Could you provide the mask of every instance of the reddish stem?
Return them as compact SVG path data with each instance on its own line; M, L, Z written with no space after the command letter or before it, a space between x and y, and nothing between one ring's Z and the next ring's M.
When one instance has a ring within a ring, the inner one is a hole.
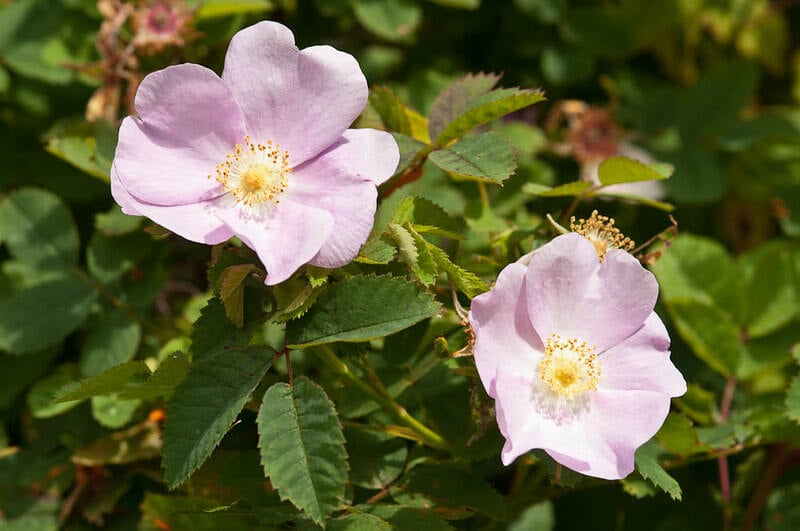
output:
M723 530L728 531L731 527L732 512L731 503L731 494L729 464L726 456L722 456L718 458L718 466L721 494L723 502ZM729 418L731 406L737 382L736 378L732 376L727 379L720 405L720 415L722 422L726 422Z

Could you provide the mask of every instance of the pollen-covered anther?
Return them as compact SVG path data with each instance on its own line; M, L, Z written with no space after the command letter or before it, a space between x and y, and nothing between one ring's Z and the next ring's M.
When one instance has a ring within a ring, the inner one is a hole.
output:
M251 142L250 136L246 136L243 144L236 144L233 152L227 154L225 160L216 166L216 180L223 186L223 190L231 193L237 202L249 207L254 207L263 203L272 202L277 204L279 200L278 196L285 191L288 185L288 177L292 170L289 164L289 151L281 151L280 146L268 140L265 144Z
M538 366L540 379L554 395L567 400L571 400L587 392L596 390L600 375L600 365L593 347L585 342L575 338L562 339L558 334L552 334L546 342L544 355Z
M635 246L634 241L624 235L618 228L614 226L615 220L606 216L600 215L597 210L594 210L589 218L576 220L574 216L570 218L570 229L591 241L595 247L596 251L601 262L604 261L605 255L609 249L616 248L630 252Z

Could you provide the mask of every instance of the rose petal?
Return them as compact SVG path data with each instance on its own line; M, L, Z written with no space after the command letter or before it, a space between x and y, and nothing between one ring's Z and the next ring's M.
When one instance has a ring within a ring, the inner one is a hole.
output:
M114 165L111 172L111 189L112 195L125 214L145 216L174 233L194 242L214 245L229 239L233 234L219 219L215 214L215 210L212 204L208 202L202 202L171 206L155 205L140 201L131 195L124 187Z
M333 228L333 218L328 212L296 202L284 196L278 205L271 208L266 216L254 216L250 210L235 204L231 205L231 200L228 196L217 200L217 215L245 244L255 251L267 270L266 285L275 285L287 279L301 266L317 254Z
M396 167L398 155L396 143L389 134L378 131L366 129L348 131L333 147L296 169L291 175L290 197L294 201L325 210L334 217L334 230L310 263L318 266L331 268L344 266L354 258L367 239L373 227L377 192L373 181L388 178Z
M604 263L600 263L592 243L581 235L569 233L557 237L537 250L530 259L526 284L529 314L534 328L544 341L553 333L586 341L596 347L599 353L625 339L642 326L654 306L658 291L658 287L653 275L642 267L636 259L624 251L613 249L606 254Z
M122 123L114 160L119 176L127 191L141 201L156 205L174 205L195 203L221 194L221 187L210 175L215 175L215 168L245 135L244 118L229 89L213 71L199 65L183 64L166 68L146 76L137 90L135 104L141 118L127 117Z
M673 397L680 396L686 392L686 382L681 374L670 360L669 346L670 342L667 332L660 318L653 311L642 327L623 342L610 348L600 356L603 376L599 386L604 389L615 390L645 390L661 392Z
M366 104L368 93L366 80L356 60L350 55L327 46L313 46L300 51L295 45L293 33L281 24L265 21L238 32L233 38L228 49L222 77L229 86L247 119L248 130L254 141L263 142L271 140L290 152L290 166L295 167L320 153L336 141L361 112Z
M469 320L475 334L474 356L477 368L483 384L489 395L496 398L496 378L497 368L502 365L510 371L520 374L533 374L544 349L542 342L533 329L527 316L527 303L524 285L527 268L523 265L516 262L505 267L501 272L494 287L490 291L473 298L469 315Z

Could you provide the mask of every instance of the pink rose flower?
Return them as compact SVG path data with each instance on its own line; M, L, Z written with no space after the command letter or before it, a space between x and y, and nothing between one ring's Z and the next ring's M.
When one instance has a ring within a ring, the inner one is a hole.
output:
M372 230L377 198L376 186L392 175L399 161L399 149L389 133L370 129L347 129L367 104L367 82L354 57L324 45L298 50L291 30L275 22L262 22L238 32L229 44L222 77L202 66L190 63L172 66L148 75L141 83L134 102L139 116L123 120L111 174L112 194L125 213L147 217L188 240L217 245L235 235L255 251L267 269L266 285L274 285L288 278L305 263L328 268L344 266L354 258Z
M497 422L506 440L501 456L505 465L532 449L541 448L558 462L582 474L608 479L620 479L634 470L634 451L656 433L669 412L671 398L686 392L686 382L670 360L669 339L665 326L653 311L659 289L655 279L633 256L615 247L604 251L602 262L593 242L576 233L560 235L528 257L527 263L511 263L500 274L493 289L473 299L469 319L475 335L474 355L480 378L489 395L495 399Z

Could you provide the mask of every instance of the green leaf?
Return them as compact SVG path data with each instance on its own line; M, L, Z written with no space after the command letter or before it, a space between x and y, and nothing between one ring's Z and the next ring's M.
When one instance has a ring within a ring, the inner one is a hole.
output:
M522 187L522 191L529 194L545 197L572 197L580 194L592 186L592 183L587 181L575 181L554 187L543 185L536 183L527 183Z
M364 531L368 530L383 531L390 531L397 528L396 527L376 516L365 513L355 513L331 520L326 529L333 531Z
M792 420L799 424L800 424L800 377L795 376L792 380L786 394L785 404L786 408L786 415Z
M146 364L141 361L134 361L119 365L108 370L99 375L75 384L56 397L58 402L83 400L98 396L123 393L130 389L135 389L141 386L152 374Z
M200 20L211 18L252 13L257 13L271 10L274 6L272 0L203 0L197 13L196 18Z
M722 198L728 186L728 174L723 163L714 152L691 146L674 153L665 154L665 158L676 168L675 172L665 184L670 193L670 197L678 203L693 204L706 204L715 202Z
M440 135L449 124L476 102L479 97L487 93L496 85L500 78L496 73L482 73L470 74L456 81L439 93L431 105L428 126L430 138L435 139Z
M265 473L282 498L287 499L310 516L315 522L322 524L325 518L344 504L348 468L344 437L334 406L321 387L302 375L295 379L293 385L278 383L269 388L265 394L257 419L262 461Z
M15 398L40 376L48 372L51 367L51 362L60 353L60 349L53 348L31 353L21 357L14 355L0 353L0 412L15 400Z
M90 444L75 451L71 458L75 463L86 466L117 465L155 459L160 456L161 446L160 429L156 423L146 422L132 427L120 432L115 432L106 437L97 439Z
M392 221L398 225L411 224L418 233L428 233L455 239L463 239L458 223L441 207L429 199L413 196L408 196L399 202L392 214Z
M745 297L747 302L745 315L742 321L745 325L748 336L752 338L765 336L778 330L793 320L798 310L798 291L800 270L796 270L795 263L797 252L785 245L778 245L769 249L757 262L747 287Z
M105 284L111 283L130 270L151 252L153 247L152 239L143 232L139 232L118 237L109 237L98 231L93 234L86 251L88 269L92 276Z
M679 483L663 469L658 462L658 457L659 451L657 446L651 442L640 447L635 454L635 460L636 468L642 476L650 481L657 487L669 495L674 500L682 500L682 492Z
M390 88L383 86L372 87L369 92L369 105L378 113L384 126L388 130L406 135L412 135L410 123L403 104Z
M512 175L517 167L514 149L506 138L496 132L488 132L462 140L451 146L434 151L429 156L430 161L443 170L460 177L485 182L500 183Z
M488 286L474 273L460 267L452 262L446 252L434 245L428 242L415 232L412 232L418 248L424 246L431 257L436 267L441 270L446 272L455 286L470 298L472 298L483 292L488 291Z
M244 283L248 276L259 269L254 264L240 264L230 266L223 270L220 276L219 285L219 296L224 308L226 316L237 328L242 328L244 324Z
M76 406L80 402L54 402L55 397L69 384L75 380L78 375L77 366L74 364L65 364L59 366L46 378L38 382L32 387L27 396L28 405L34 418L48 418L59 415Z
M605 186L615 184L659 180L665 179L668 176L656 171L640 161L620 156L615 156L606 159L600 165L598 169L598 176L601 184Z
M449 7L457 8L461 9L474 10L480 7L481 0L429 0L430 2L444 6Z
M656 439L666 448L677 455L686 456L696 453L705 451L710 449L700 443L695 429L690 419L685 415L678 413L670 413L665 422L656 435Z
M92 330L86 338L80 358L80 371L82 376L87 377L95 376L111 368L131 360L136 355L141 337L141 326L121 311L116 310L104 318L97 327Z
M203 497L192 497L173 495L161 495L147 492L141 504L142 518L138 531L190 530L195 531L248 531L263 529L253 515L243 514L241 510L216 502Z
M462 518L479 512L496 519L504 519L506 511L502 496L487 482L464 471L448 465L425 465L416 467L407 475L401 484L391 489L392 497L401 504L424 508L437 507L437 512L446 518Z
M131 420L135 412L141 403L141 400L135 399L121 399L115 395L93 396L91 400L92 412L92 416L98 423L107 428L116 429L123 427Z
M205 307L201 311L201 315L194 324L191 336L193 359L197 360L219 351L229 348L246 346L256 329L262 325L264 320L263 313L257 318L247 319L244 328L238 328L228 319L223 305L217 297L210 299ZM245 305L248 309L247 299L245 299ZM253 312L262 310L253 308Z
M362 508L366 511L377 516L391 524L394 529L401 530L449 531L452 531L453 528L443 520L436 515L436 510L398 505L379 504L370 506L366 505L359 505L358 508Z
M251 347L238 349L223 350L195 362L187 376L177 388L169 401L163 436L164 441L162 466L165 470L165 480L171 488L175 488L189 477L209 456L231 427L248 398L271 365L274 358L274 351L266 347Z
M711 239L686 234L682 234L674 239L663 255L653 266L653 270L658 279L663 296L668 302L673 299L692 300L708 303L714 303L735 313L738 305L735 295L739 272L733 260L721 244Z
M510 88L512 89L498 89L487 93L480 97L447 125L435 139L435 145L443 146L478 126L483 125L503 116L544 100L545 98L543 92L536 90Z
M552 501L546 500L532 505L519 514L515 520L509 524L507 531L526 531L530 530L543 531L551 531L555 526L555 513Z
M0 348L18 354L44 349L58 342L82 324L89 312L97 294L92 287L73 275L67 275L17 292L0 303Z
M381 37L391 41L406 41L415 32L421 21L422 12L419 6L411 0L355 0L353 8L356 19L368 30Z
M0 232L12 256L30 267L41 270L67 269L77 264L80 244L77 229L70 212L61 199L48 191L31 188L23 188L12 193L0 203Z
M387 434L365 430L346 428L345 437L350 458L350 481L357 486L369 489L380 489L390 484L402 473L408 453L406 443L400 439Z
M138 229L144 218L140 216L132 216L123 213L118 205L114 204L107 212L102 212L95 215L95 227L103 234L110 237L120 236L128 234Z
M367 241L360 251L355 260L357 262L369 264L387 264L392 261L398 250L395 246L382 237L376 237Z
M439 310L439 305L432 296L406 280L389 276L352 277L333 284L318 300L316 304L300 319L287 323L287 344L291 349L340 341L358 342L385 336L401 330L433 315Z
M273 287L273 293L278 305L278 313L271 318L277 322L285 322L302 316L314 303L325 288L325 284L315 286L311 283L301 278L292 278Z
M690 346L696 355L710 367L724 376L738 375L738 368L744 356L744 348L740 340L741 333L737 326L725 312L715 305L701 302L696 300L672 300L669 304L670 312L680 335Z

